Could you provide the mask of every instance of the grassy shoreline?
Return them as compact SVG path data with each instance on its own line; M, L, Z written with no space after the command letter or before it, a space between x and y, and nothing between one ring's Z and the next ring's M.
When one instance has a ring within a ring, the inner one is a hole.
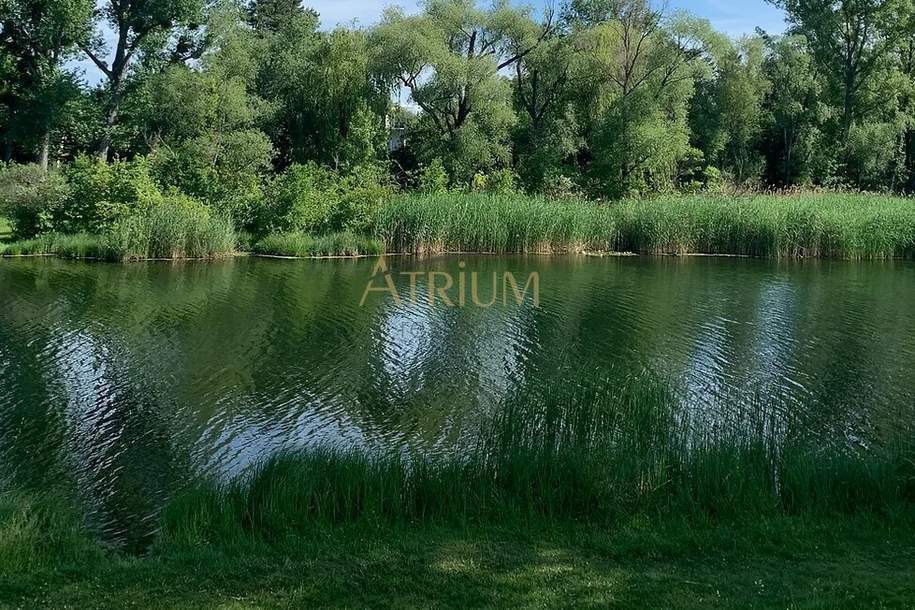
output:
M542 608L546 607L799 608L868 607L907 608L915 594L910 568L915 558L913 521L881 522L865 517L808 521L798 518L712 524L669 521L636 521L610 529L583 524L544 525L520 523L496 527L419 526L386 528L345 526L275 541L209 545L186 549L162 544L140 558L94 548L4 572L0 580L0 604L15 607L178 608L405 607L426 608L509 607Z
M844 607L852 602L903 608L915 595L911 572L915 546L915 438L902 428L866 448L806 427L798 415L757 403L729 410L727 422L692 417L674 402L666 385L643 378L613 392L598 384L571 400L550 395L510 400L476 435L467 450L437 457L314 448L300 453L274 456L254 471L228 482L199 481L174 494L160 511L152 543L140 557L102 549L81 524L79 513L61 495L0 493L0 600L19 605L118 605L129 601L152 607L229 605L233 607L354 606L464 607L478 605L540 606L607 604L622 607L666 606L685 607Z
M439 195L397 195L376 211L369 236L346 232L315 236L298 233L267 235L247 247L252 253L293 258L312 258L406 254L478 253L483 254L565 254L570 253L676 255L718 255L769 258L825 258L859 260L915 259L915 200L887 196L838 193L728 197L716 196L682 196L607 204L577 200L556 201L519 195L503 196L452 193ZM220 226L218 219L196 218L169 223L163 218L126 231L127 236L44 236L29 241L0 244L0 255L53 254L67 258L94 258L108 260L140 260L154 258L218 258L238 250L232 229Z
M833 193L829 194L780 196L763 195L732 198L707 196L681 196L652 200L602 204L572 200L557 202L535 197L462 195L418 196L397 197L381 210L376 224L390 250L417 253L468 251L505 253L627 252L641 254L680 254L739 255L769 258L915 259L915 201L893 197Z

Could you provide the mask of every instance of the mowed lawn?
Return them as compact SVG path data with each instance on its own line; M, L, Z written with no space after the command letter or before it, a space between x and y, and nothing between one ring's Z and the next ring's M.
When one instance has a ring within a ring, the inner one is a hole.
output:
M359 608L813 608L910 608L915 606L915 532L910 528L883 528L876 522L806 523L792 519L741 526L681 526L623 528L615 532L577 526L493 529L409 528L386 531L348 527L315 532L315 536L241 546L212 546L180 551L161 549L141 558L105 554L93 560L28 570L18 574L0 574L0 606L30 608Z

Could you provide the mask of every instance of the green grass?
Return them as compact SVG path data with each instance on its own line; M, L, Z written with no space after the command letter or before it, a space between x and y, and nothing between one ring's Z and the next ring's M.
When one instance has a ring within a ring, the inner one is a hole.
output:
M8 219L0 216L0 245L4 242L12 240L12 229Z
M783 196L767 195L741 197L683 196L608 204L579 201L554 202L539 198L453 194L430 196L411 195L394 198L379 214L376 225L390 252L551 252L612 251L651 254L680 254L693 253L747 255L765 257L822 257L862 259L915 258L915 201L887 196L836 193Z
M142 215L126 219L107 233L98 235L84 234L46 234L33 239L0 244L0 256L53 255L63 258L120 261L160 259L213 258L229 255L235 251L236 237L230 222L211 215L204 210L159 206Z
M319 236L312 236L300 233L293 233L270 235L260 240L254 245L253 250L256 254L304 258L313 257L346 256L379 255L384 253L384 249L381 243L374 239L358 236L349 232L343 232Z
M573 401L549 395L511 399L493 420L475 433L471 449L441 457L390 455L326 449L273 457L251 475L225 486L203 482L178 495L163 514L161 535L172 542L193 545L214 541L273 540L323 527L357 523L399 525L422 523L457 525L526 521L587 522L609 526L639 516L669 515L688 520L757 519L801 515L817 518L864 513L889 518L915 508L915 437L905 428L890 442L864 450L847 445L845 439L829 440L790 413L766 404L724 406L727 422L697 417L677 406L665 384L639 377L623 388L583 388Z
M370 454L354 450L317 449L271 458L253 472L227 483L200 481L175 495L161 512L153 546L141 558L101 549L58 495L0 495L0 600L16 606L180 607L543 607L596 605L622 607L829 608L854 606L905 607L915 594L911 573L915 552L915 456L910 429L865 450L806 427L787 412L751 405L730 412L728 420L690 418L676 406L664 384L637 378L621 389L591 388L569 402L551 397L514 399L475 434L470 451L442 456Z
M343 527L271 543L219 544L184 549L160 545L139 559L114 552L55 555L28 567L3 571L0 580L0 605L27 608L235 608L560 608L599 607L622 608L812 608L910 608L915 592L911 571L915 556L915 535L910 523L888 523L859 517L840 521L806 522L797 518L747 523L709 525L668 522L635 522L612 529L574 523L559 527L523 526L492 528L463 528L420 526L374 529Z
M414 195L397 197L381 208L375 223L377 233L384 240L388 251L419 253L456 252L516 253L537 252L570 252L588 250L612 250L616 241L616 227L609 208L575 200L553 201L538 197L447 194L443 195Z

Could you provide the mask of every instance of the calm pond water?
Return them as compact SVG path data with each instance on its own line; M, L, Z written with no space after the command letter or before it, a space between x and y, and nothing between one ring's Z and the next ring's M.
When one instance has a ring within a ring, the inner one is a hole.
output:
M278 450L328 443L379 450L415 446L432 452L459 451L460 432L511 396L544 389L572 392L582 379L633 377L646 368L668 377L691 409L721 409L721 397L767 397L787 409L803 410L835 432L866 443L892 427L911 425L915 404L915 266L907 263L787 262L707 258L455 257L387 259L402 300L374 291L361 303L376 261L290 261L239 259L216 263L85 264L46 259L0 260L0 483L30 487L65 481L78 493L94 526L114 539L148 533L155 511L170 491L196 475L228 476ZM480 300L489 301L493 274L509 271L521 282L539 273L539 304L510 300L486 308L473 306L469 278L478 273ZM467 307L427 302L429 271L450 273L456 287L464 273ZM417 300L411 299L411 282L416 282ZM372 285L385 287L382 275Z

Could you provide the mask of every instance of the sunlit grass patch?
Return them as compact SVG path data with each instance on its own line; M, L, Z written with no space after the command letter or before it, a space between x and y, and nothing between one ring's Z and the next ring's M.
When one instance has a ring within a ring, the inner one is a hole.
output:
M253 250L257 254L304 258L313 257L346 256L379 255L384 253L383 245L377 240L347 232L343 232L317 236L313 236L301 233L293 233L270 235L255 243Z
M733 197L717 196L672 196L658 199L608 203L573 200L552 201L543 198L518 195L494 196L468 194L412 195L395 198L379 212L375 227L391 252L476 252L499 253L608 251L650 254L722 254L767 257L809 257L865 259L915 258L915 201L898 197L837 193L783 196L769 195Z

